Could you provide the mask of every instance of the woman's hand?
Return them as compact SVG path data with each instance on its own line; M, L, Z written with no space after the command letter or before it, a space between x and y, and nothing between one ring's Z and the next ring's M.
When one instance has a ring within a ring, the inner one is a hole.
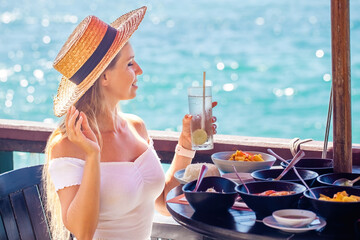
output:
M187 149L192 149L191 139L191 135L190 126L192 117L190 114L186 114L184 118L183 119L183 125L181 134L179 140L179 145ZM213 125L212 123L213 134L216 134L216 129L217 127L215 123L217 119L213 115L212 120ZM214 108L216 105L217 107L217 102L213 102L212 104L212 108Z
M96 136L90 127L86 116L83 112L79 112L74 106L71 106L67 114L65 122L66 130L67 135L70 141L79 146L88 156L100 153L100 147L97 140ZM79 119L76 121L77 117Z

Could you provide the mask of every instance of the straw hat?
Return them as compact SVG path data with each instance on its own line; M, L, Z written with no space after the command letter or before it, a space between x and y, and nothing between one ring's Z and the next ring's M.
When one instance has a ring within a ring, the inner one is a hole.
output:
M88 16L77 26L64 45L55 59L53 64L54 68L63 75L58 90L57 95L54 99L54 112L57 117L60 117L66 113L70 106L77 102L83 95L94 83L118 53L138 27L144 16L147 8L145 6L132 11L120 17L109 25L94 16Z

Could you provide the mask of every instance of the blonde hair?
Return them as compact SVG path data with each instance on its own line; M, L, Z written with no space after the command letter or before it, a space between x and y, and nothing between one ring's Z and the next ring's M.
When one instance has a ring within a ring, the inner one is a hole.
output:
M48 140L45 150L46 161L45 162L42 175L45 198L45 211L49 222L49 226L52 237L52 239L61 240L66 240L70 238L70 232L65 227L62 221L62 217L60 201L56 192L55 187L51 179L51 177L48 171L49 163L52 158L51 155L51 151L55 144L67 137L65 125L66 114L61 120L57 128L53 131ZM97 117L107 113L109 110L105 104L103 92L102 92L99 78L95 82L93 86L75 103L75 107L86 114L89 124L97 137L101 148L102 145L102 139L97 120ZM109 65L106 69L109 69L113 67L120 54L120 52ZM120 108L117 108L112 116L114 123L117 123L117 114Z

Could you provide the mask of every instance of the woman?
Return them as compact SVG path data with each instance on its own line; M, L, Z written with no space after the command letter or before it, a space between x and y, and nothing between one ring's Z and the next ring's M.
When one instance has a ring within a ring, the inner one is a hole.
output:
M155 206L160 213L167 214L165 199L168 192L179 183L172 177L176 171L184 168L190 163L195 152L191 150L190 126L191 116L187 114L183 120L183 127L172 163L165 176L143 121L137 116L120 112L117 108L119 101L132 99L136 96L137 84L137 76L142 75L142 70L135 60L134 50L128 40L140 23L146 11L146 6L122 16L109 26L94 16L90 16L83 20L71 35L54 61L54 67L63 75L54 104L55 116L66 116L50 137L46 148L47 160L44 169L44 179L47 196L47 209L51 219L51 229L54 239L67 239L70 231L77 239L149 239Z

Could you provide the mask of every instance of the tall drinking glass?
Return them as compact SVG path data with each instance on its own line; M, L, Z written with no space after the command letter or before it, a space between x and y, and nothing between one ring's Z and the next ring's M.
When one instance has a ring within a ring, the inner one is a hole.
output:
M189 113L193 116L190 127L191 128L192 150L206 150L213 149L213 141L212 118L212 97L211 88L212 87L208 86L204 88L202 87L192 87L188 88Z

